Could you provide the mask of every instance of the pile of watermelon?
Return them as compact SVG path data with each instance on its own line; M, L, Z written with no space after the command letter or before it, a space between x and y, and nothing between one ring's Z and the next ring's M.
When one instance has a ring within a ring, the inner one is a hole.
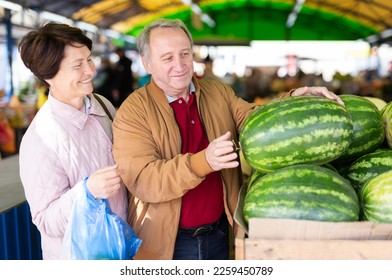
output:
M252 218L286 218L336 222L367 220L392 224L392 102L387 103L384 107L380 108L367 98L355 95L340 95L345 107L334 101L320 96L300 96L278 99L262 105L246 119L240 133L240 140L243 157L252 170L247 182L247 191L244 202L243 210L245 222Z

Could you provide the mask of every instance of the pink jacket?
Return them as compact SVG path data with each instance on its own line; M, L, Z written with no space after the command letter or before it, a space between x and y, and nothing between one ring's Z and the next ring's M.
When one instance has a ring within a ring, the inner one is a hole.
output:
M43 255L43 259L59 259L61 251L63 237L76 193L82 188L83 179L98 169L114 164L112 153L112 128L110 120L96 99L90 94L91 106L88 114L62 102L49 95L48 101L44 105L37 113L25 134L21 143L19 157L20 175L24 188L27 201L30 207L33 222L40 231ZM117 196L109 199L109 203L113 211L126 221L128 200L124 186ZM106 99L102 97L113 116L116 110Z

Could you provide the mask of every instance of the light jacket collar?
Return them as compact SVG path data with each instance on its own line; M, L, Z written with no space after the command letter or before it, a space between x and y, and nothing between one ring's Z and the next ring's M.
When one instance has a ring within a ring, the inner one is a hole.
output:
M92 97L92 93L88 97L91 104L86 103L85 106L90 106L90 111L89 109L87 114L85 111L81 111L72 106L67 104L60 101L54 98L49 92L48 101L52 109L54 114L58 116L72 124L78 128L83 129L88 119L88 115L92 115L105 116L105 112L96 99Z

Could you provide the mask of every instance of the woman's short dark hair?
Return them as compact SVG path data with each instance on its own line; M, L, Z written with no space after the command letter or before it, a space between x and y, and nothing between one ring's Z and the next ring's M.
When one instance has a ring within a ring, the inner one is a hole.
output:
M18 48L23 62L38 79L48 87L49 87L45 80L53 78L59 70L61 62L64 57L64 50L66 45L77 46L82 45L87 47L91 52L92 48L92 40L84 34L81 29L60 23L50 22L35 30L28 32L21 40Z

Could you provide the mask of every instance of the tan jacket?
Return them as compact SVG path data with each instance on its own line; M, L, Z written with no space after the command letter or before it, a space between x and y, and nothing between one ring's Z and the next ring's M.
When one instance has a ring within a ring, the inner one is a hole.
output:
M125 101L119 109L113 124L114 142L113 152L115 160L127 172L123 176L123 180L129 191L129 206L128 221L143 243L134 259L172 259L180 215L181 197L189 190L197 186L211 170L204 156L204 151L194 154L181 154L181 137L173 111L165 95L152 80L149 84L133 92ZM254 110L257 105L248 103L237 97L230 87L215 81L199 80L193 79L200 116L206 130L207 137L211 141L230 130L234 140L238 141L238 134L241 126L248 115ZM233 226L233 216L237 202L238 194L241 182L241 172L238 168L221 171L224 188L224 196L225 210L230 222Z

